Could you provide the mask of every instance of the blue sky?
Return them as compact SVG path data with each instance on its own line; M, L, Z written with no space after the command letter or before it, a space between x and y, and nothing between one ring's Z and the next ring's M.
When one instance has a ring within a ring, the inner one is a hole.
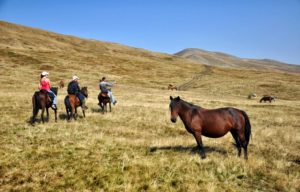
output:
M97 0L82 1L70 0L0 0L0 20L11 22L64 34L72 35L90 39L113 42L154 51L173 54L185 48L198 48L206 50L223 52L244 58L273 59L293 64L300 64L300 0Z

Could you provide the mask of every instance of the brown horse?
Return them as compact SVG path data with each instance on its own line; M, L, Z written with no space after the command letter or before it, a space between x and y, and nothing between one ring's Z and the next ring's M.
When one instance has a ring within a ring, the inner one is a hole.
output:
M263 100L264 102L269 101L271 103L273 100L275 103L275 97L274 96L264 95L260 100L260 104Z
M82 104L77 96L73 94L70 94L66 96L64 101L66 109L68 120L72 119L70 118L72 117L76 120L77 111L77 107L81 106L82 107ZM87 87L82 87L82 89L80 91L84 96L86 99L88 96L88 92ZM86 109L82 108L83 116L84 118L85 116L85 110Z
M47 92L48 91L42 90L40 91L36 91L32 97L33 113L32 119L31 120L31 124L33 124L35 123L37 114L40 109L42 110L41 115L41 119L44 124L44 112L46 108L47 118L48 121L49 119L49 110L48 110L52 105L52 101ZM51 90L56 96L57 94L58 88L56 87L52 87ZM51 108L54 110L55 116L55 122L57 122L57 109L55 109Z
M168 85L168 90L179 90L176 88L178 87L171 84Z
M218 138L223 136L230 131L235 141L238 152L238 156L242 155L241 154L241 146L244 150L244 158L247 159L248 158L247 151L247 147L250 139L251 131L251 127L249 119L247 115L244 111L238 109L232 108L206 109L200 107L192 104L180 99L180 97L174 98L170 96L171 122L175 123L178 115L183 122L187 131L192 134L195 138L197 143L201 158L206 158L205 153L202 141L201 135L212 138Z
M64 80L61 80L59 83L59 88L64 88Z
M98 96L98 100L99 102L98 104L101 108L103 113L106 112L107 112L107 104L109 104L109 108L111 113L111 100L107 93L100 92Z

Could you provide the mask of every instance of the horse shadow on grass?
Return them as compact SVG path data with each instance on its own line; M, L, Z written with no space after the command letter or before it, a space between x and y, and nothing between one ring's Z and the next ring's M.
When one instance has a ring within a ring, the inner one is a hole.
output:
M68 120L68 117L66 113L60 113L58 116L59 119L62 120ZM76 118L83 119L84 118L82 114L78 114L77 112L76 117ZM73 119L72 117L71 119Z
M60 120L67 120L68 118L67 114L63 113L61 113L58 115Z
M102 112L102 108L101 110L99 106L98 108L91 108L91 112L94 113L98 113Z
M183 153L188 153L197 154L199 151L197 146L182 146L179 145L175 146L162 146L158 147L154 146L155 147L150 147L149 150L152 153L158 151L171 151ZM206 146L204 148L206 153L210 153L215 152L219 153L225 156L227 156L227 151L221 148Z

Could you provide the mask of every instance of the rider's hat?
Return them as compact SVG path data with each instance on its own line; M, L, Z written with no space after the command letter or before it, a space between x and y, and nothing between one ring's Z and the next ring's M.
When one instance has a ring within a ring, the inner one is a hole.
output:
M50 74L48 72L44 71L40 74L43 76L48 76Z
M78 76L74 75L72 78L73 82L75 80L79 80Z

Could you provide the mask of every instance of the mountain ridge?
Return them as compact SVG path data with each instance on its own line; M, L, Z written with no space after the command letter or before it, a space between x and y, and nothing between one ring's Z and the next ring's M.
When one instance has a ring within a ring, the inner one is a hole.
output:
M220 67L239 68L245 69L266 70L271 70L287 72L292 73L300 73L300 66L292 64L289 64L271 59L259 59L241 58L230 54L219 52L207 51L202 49L194 48L186 48L174 54L175 55L188 59L192 61L207 65Z

